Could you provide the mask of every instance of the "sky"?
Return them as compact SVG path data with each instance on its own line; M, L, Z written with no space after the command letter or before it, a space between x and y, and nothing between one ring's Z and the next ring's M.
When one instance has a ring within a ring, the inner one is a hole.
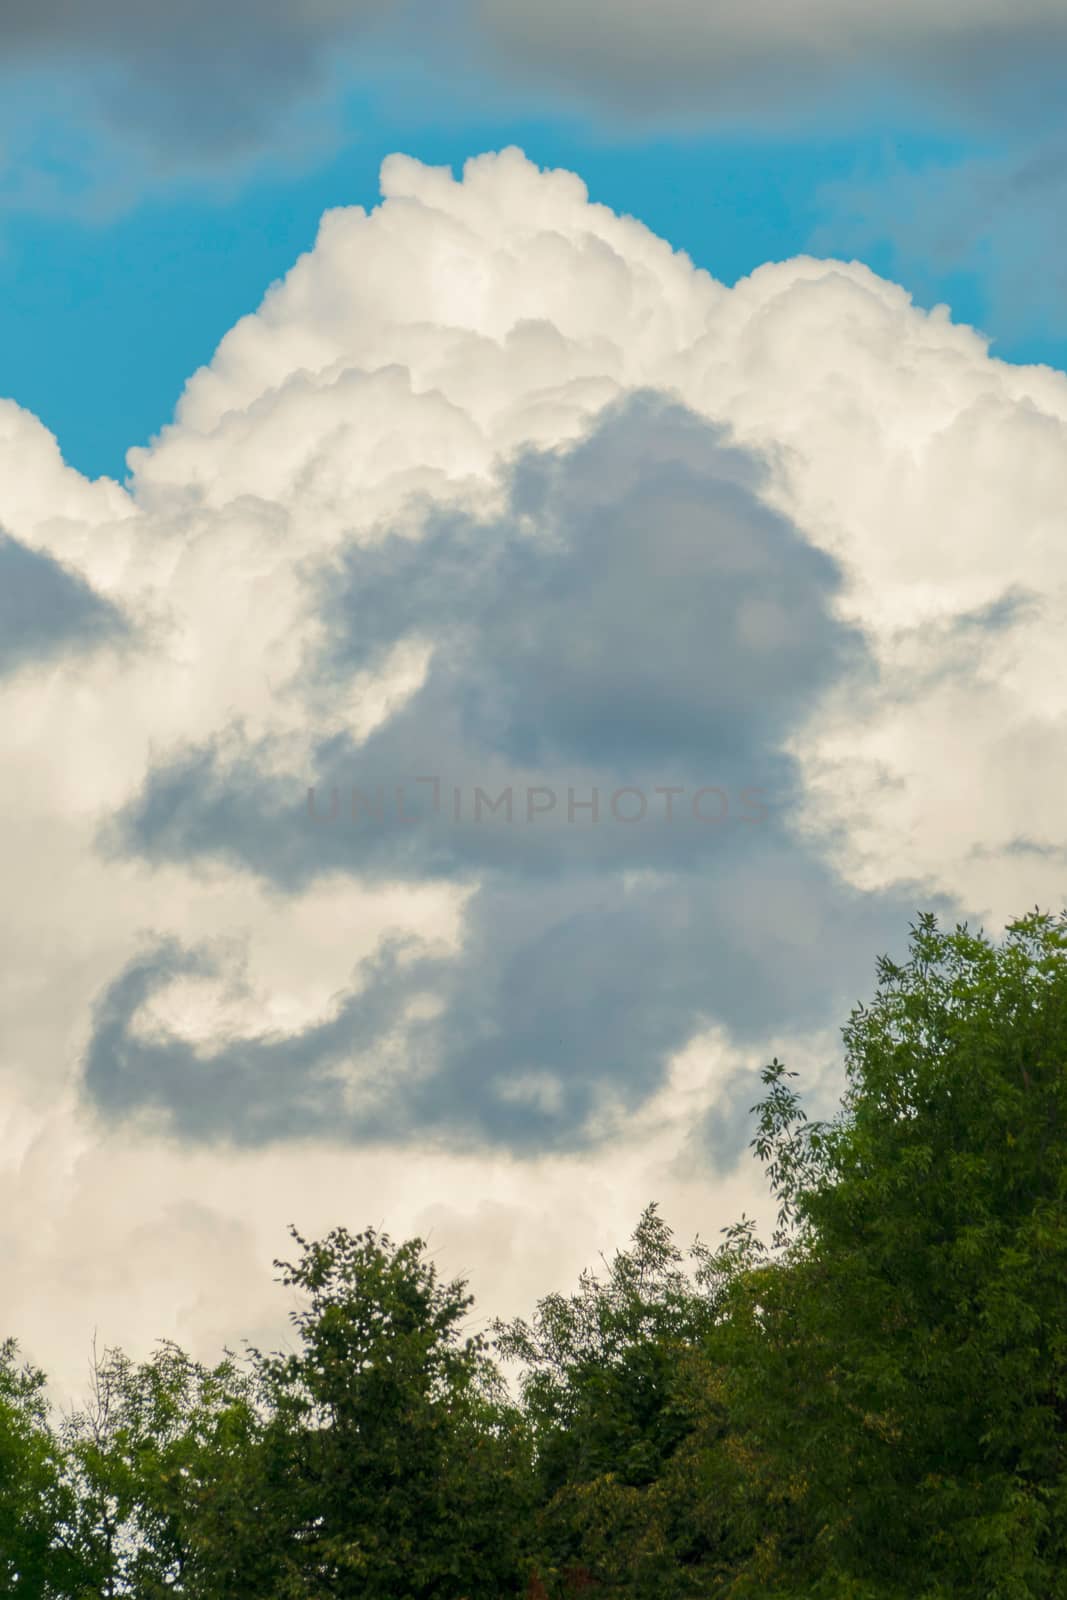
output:
M79 1393L93 1336L143 1357L164 1336L211 1360L226 1344L283 1342L288 1301L271 1276L292 1222L307 1236L339 1224L425 1238L440 1272L469 1279L477 1325L520 1314L624 1243L653 1198L682 1243L774 1209L749 1146L762 1066L776 1055L797 1071L811 1114L833 1114L846 1079L840 1031L923 910L998 936L1011 917L1067 902L1063 769L1067 466L1067 136L1055 94L1067 58L1067 17L1058 0L907 0L881 15L850 0L666 0L654 11L619 0L267 0L185 5L108 0L87 16L38 0L0 17L0 742L4 762L0 1014L0 1241L5 1325L66 1397Z

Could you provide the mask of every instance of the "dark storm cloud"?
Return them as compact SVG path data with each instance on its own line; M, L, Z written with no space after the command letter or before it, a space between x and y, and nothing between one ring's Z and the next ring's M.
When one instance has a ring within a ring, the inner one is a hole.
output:
M583 1148L605 1096L634 1111L661 1085L668 1059L702 1027L721 1022L735 1040L757 1043L772 1028L806 1029L843 1016L869 985L876 954L906 948L906 927L920 906L947 907L912 884L875 896L848 889L789 826L799 797L796 764L781 748L828 690L844 682L858 695L876 685L862 638L834 615L839 568L762 500L763 468L682 407L645 394L611 410L578 446L525 457L511 475L508 516L488 525L443 512L429 516L423 537L357 549L310 580L326 630L315 683L345 684L408 637L434 643L425 685L360 747L340 738L319 741L314 773L276 777L278 751L232 737L162 765L109 835L109 846L161 861L224 860L290 892L341 869L364 881L449 879L476 884L457 955L413 947L363 972L331 1021L286 1038L226 1042L201 1054L174 1038L146 1042L136 1026L148 983L168 982L167 958L123 976L102 1005L87 1067L87 1091L111 1116L152 1107L182 1137L257 1142L311 1133L358 1142L419 1136L526 1151ZM338 1074L361 1053L398 1049L413 1071L352 1102ZM406 823L392 814L350 816L353 785L367 800L405 780ZM514 816L471 816L475 786L495 796L515 790ZM644 797L648 813L638 822L616 820L609 799L625 787ZM522 798L531 786L556 796L554 807L527 820ZM584 800L599 789L602 815L567 814L568 789ZM694 816L692 796L714 785L728 801ZM441 811L409 780L421 774L441 779ZM410 1003L428 994L435 1014L411 1021ZM672 819L656 789L679 788ZM327 817L332 788L342 797L336 821ZM450 811L453 785L463 796L459 822ZM306 808L307 785L316 785L317 819ZM764 812L740 802L759 789Z
M0 676L16 670L28 663L50 659L69 651L79 650L123 637L127 627L119 612L80 578L47 555L30 548L0 530Z

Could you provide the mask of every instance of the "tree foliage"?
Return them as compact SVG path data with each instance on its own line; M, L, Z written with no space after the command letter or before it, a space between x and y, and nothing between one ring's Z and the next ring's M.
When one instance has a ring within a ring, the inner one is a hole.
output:
M764 1069L751 1142L779 1211L768 1242L747 1217L724 1227L716 1250L696 1239L687 1262L653 1203L602 1275L584 1271L575 1294L543 1296L530 1321L494 1322L494 1340L462 1335L472 1300L463 1281L441 1283L421 1241L337 1229L275 1266L302 1303L292 1315L295 1348L202 1366L169 1342L140 1365L113 1349L94 1362L88 1403L57 1425L45 1398L45 1376L0 1345L0 1592L17 1600L184 1599L557 1600L584 1593L620 1600L1067 1600L1067 920L1035 912L1010 924L1002 943L920 916L905 965L879 960L877 994L846 1023L844 1099L832 1122L809 1122L790 1073L777 1058ZM496 1361L521 1363L521 1402L513 1403Z
M194 1361L171 1341L163 1341L149 1361L137 1365L119 1350L93 1351L90 1394L86 1406L68 1417L61 1430L68 1482L75 1492L79 1540L88 1570L83 1598L128 1596L152 1600L171 1594L207 1596L215 1592L238 1522L255 1508L232 1493L261 1432L254 1375L229 1353L211 1370Z
M460 1341L459 1325L473 1301L460 1280L442 1285L418 1238L394 1247L388 1235L369 1229L356 1237L339 1227L323 1241L309 1242L292 1230L301 1252L297 1263L277 1262L284 1283L305 1292L310 1304L291 1316L301 1343L296 1352L258 1358L273 1409L264 1444L267 1477L274 1489L276 1543L281 1552L280 1593L358 1596L363 1600L471 1600L506 1594L517 1579L518 1539L529 1483L525 1426L483 1347L481 1334Z
M798 1248L735 1284L736 1373L730 1396L739 1422L763 1452L764 1494L777 1485L778 1511L769 1528L756 1592L772 1592L939 1600L943 1596L1050 1597L1067 1593L1064 1507L1067 1430L1064 1355L1067 1331L1067 935L1065 923L1037 912L1010 925L1002 948L962 927L943 934L930 914L918 919L905 967L881 960L875 1002L855 1009L845 1030L848 1083L841 1116L820 1133L800 1183L786 1192L795 1209ZM797 1118L785 1115L772 1140L773 1151L796 1150Z
M45 1395L46 1377L42 1371L18 1360L18 1345L10 1338L0 1344L0 1593L14 1600L46 1600L74 1593L83 1573L73 1529L74 1503L64 1484L61 1453L50 1424L50 1408Z

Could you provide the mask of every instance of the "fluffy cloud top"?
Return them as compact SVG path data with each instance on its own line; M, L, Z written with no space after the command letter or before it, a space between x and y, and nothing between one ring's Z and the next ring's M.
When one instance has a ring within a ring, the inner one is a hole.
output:
M462 180L395 155L383 166L381 207L328 212L312 249L190 380L170 428L131 458L128 487L78 478L39 423L12 403L0 408L0 551L34 612L13 634L18 668L0 679L2 759L21 779L1 795L3 872L20 920L5 930L0 1112L8 1130L0 1186L11 1325L65 1376L77 1374L90 1327L134 1342L167 1332L199 1347L269 1323L269 1263L290 1217L304 1229L383 1216L395 1235L433 1226L490 1311L515 1312L625 1233L653 1195L676 1226L712 1230L758 1202L758 1177L742 1159L759 1066L775 1052L807 1068L828 1105L838 1082L834 1034L920 908L997 925L1027 905L1066 899L1067 829L1057 798L1065 723L1067 377L991 360L984 339L857 264L799 259L764 267L729 291L634 221L592 204L576 175L541 172L513 149L468 162ZM513 793L514 815L472 816L475 790ZM382 786L388 812L351 817L348 795ZM343 797L337 818L308 811L307 789ZM122 619L122 636L85 635L87 617ZM525 1265L499 1276L502 1239ZM756 821L738 801L748 788L766 804ZM546 1206L562 1221L532 1247ZM410 818L399 821L391 796L405 784Z

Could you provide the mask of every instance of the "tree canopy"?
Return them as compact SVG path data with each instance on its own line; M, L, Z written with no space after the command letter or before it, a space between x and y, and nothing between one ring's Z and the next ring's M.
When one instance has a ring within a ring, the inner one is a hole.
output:
M226 1353L209 1369L166 1341L143 1363L110 1348L94 1359L87 1403L59 1420L46 1400L46 1375L22 1361L13 1339L0 1346L0 1592L17 1600L183 1597L187 1600L554 1600L594 1591L608 1600L1059 1600L1067 1591L1067 919L1034 912L1010 924L1001 943L919 916L905 965L879 960L877 994L848 1018L841 1106L831 1122L808 1121L790 1071L777 1058L764 1068L751 1139L779 1214L769 1240L746 1218L720 1223L720 1243L680 1249L654 1201L643 1208L630 1244L570 1294L546 1293L529 1318L492 1324L493 1340L462 1334L473 1300L464 1281L441 1282L421 1240L336 1228L320 1241L292 1232L297 1259L275 1262L282 1284L300 1294L289 1351ZM519 1362L521 1400L511 1399L499 1362Z

